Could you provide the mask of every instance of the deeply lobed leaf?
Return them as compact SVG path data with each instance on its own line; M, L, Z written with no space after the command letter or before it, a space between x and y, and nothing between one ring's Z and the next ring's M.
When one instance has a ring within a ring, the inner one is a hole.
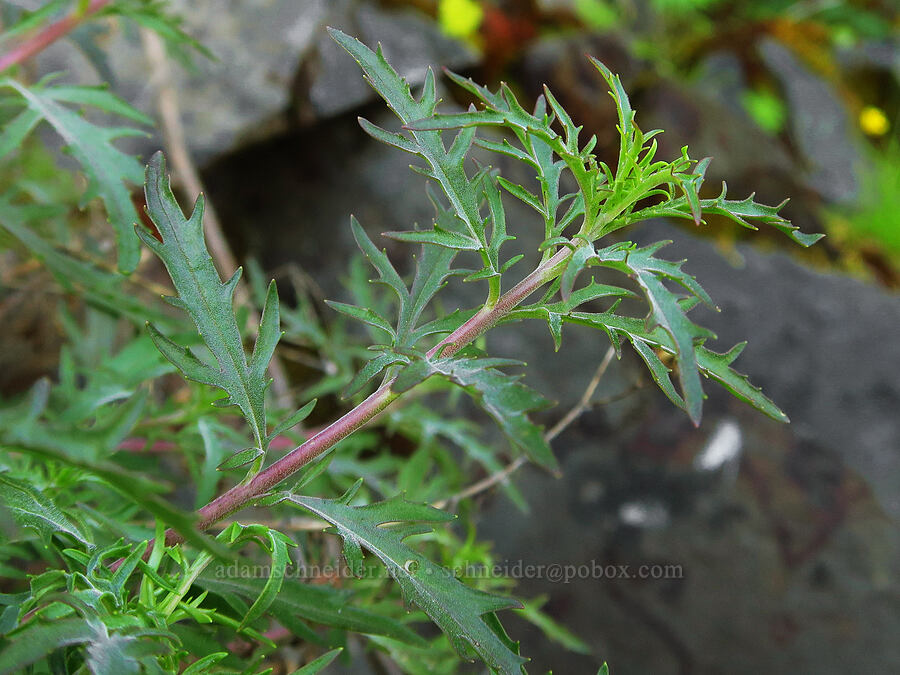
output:
M457 237L437 229L431 240L440 239L443 245L464 249L477 248L481 253L484 277L491 280L491 297L498 297L501 266L497 257L497 250L504 240L504 233L495 230L489 238L480 207L482 198L481 173L469 178L464 167L464 160L474 138L474 131L463 130L456 137L449 150L445 147L440 130L408 129L408 137L401 134L392 134L366 121L361 121L362 127L376 139L417 155L427 162L420 172L439 183L465 231ZM364 72L366 81L375 89L405 126L433 114L437 101L435 93L433 73L429 70L421 98L417 101L412 95L409 86L385 60L380 47L374 52L357 40L335 29L329 29L331 35L357 62Z
M226 282L221 282L204 240L202 222L204 201L199 197L190 217L186 219L171 190L162 153L156 153L147 166L145 191L148 213L162 238L162 242L145 229L138 228L139 237L165 263L178 295L166 300L188 313L205 344L213 354L215 365L204 363L187 348L178 345L150 326L151 335L158 348L187 378L222 389L228 395L221 404L238 406L250 427L258 450L263 454L268 446L266 427L265 393L268 383L265 372L280 337L278 297L273 281L269 287L253 354L247 358L233 308L233 295L241 273L240 269Z
M147 135L143 131L130 127L102 127L92 123L63 104L88 105L149 126L153 121L104 89L100 88L65 86L54 86L42 83L28 87L11 78L0 79L0 86L14 89L26 103L27 108L5 127L0 138L0 157L19 145L41 119L48 122L63 139L73 155L82 166L88 179L88 188L83 198L85 202L98 196L102 199L115 232L119 256L119 270L130 274L136 267L139 259L139 244L132 227L137 218L127 183L141 184L143 174L140 163L133 157L116 148L113 143L116 139L128 136Z
M551 470L556 470L558 465L547 442L543 437L542 428L530 421L528 413L547 407L550 403L538 393L519 382L520 377L506 374L498 368L521 363L505 359L468 357L426 358L416 359L402 369L391 389L400 394L431 376L441 376L460 386L473 395L474 399L497 423L513 446L524 453L533 461Z
M407 600L416 604L441 628L460 655L469 659L478 656L494 671L508 675L521 675L526 660L510 647L494 615L499 610L519 606L515 600L493 595L465 586L449 571L437 565L404 543L406 537L431 531L431 524L446 522L453 517L427 505L413 503L397 498L357 507L347 505L338 500L293 496L290 502L326 520L344 540L344 555L351 570L362 569L362 550L366 549L379 558L400 586Z

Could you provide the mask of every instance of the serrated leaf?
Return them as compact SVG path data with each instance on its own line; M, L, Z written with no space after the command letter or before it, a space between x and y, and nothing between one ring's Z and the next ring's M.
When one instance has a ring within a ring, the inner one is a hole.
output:
M36 85L30 88L12 79L0 79L0 86L12 88L20 94L30 108L52 125L82 166L89 181L88 189L84 196L85 202L98 195L103 201L111 223L116 233L120 270L129 273L136 268L139 258L139 244L133 233L133 224L138 219L126 183L140 184L142 175L140 164L135 158L117 149L112 142L126 136L147 135L142 131L128 127L101 127L93 124L80 115L60 104L60 101L97 106L109 112L127 115L130 119L145 122L147 118L110 93L96 88L81 88L69 86L56 87ZM21 135L22 127L30 119L18 120L17 135Z
M18 526L30 528L37 532L44 542L48 543L54 534L67 534L89 547L92 543L92 538L77 521L71 519L47 496L39 492L26 483L4 473L0 473L0 502L6 511L11 514Z
M702 345L695 346L696 359L698 367L703 374L719 382L737 397L778 422L787 422L788 418L782 411L743 375L732 369L731 365L746 344L741 342L725 354L719 354ZM590 326L604 330L615 345L623 335L633 344L640 342L663 350L674 355L676 348L671 338L662 328L658 327L648 331L645 320L635 318L619 316L611 310L603 313L590 313L574 312L564 318L566 322Z
M712 301L696 280L681 269L684 261L674 262L656 258L654 254L669 242L665 241L640 248L630 242L616 244L594 252L591 247L583 246L574 253L562 279L563 294L579 270L588 265L595 264L613 268L632 276L644 292L651 309L647 319L650 328L658 324L673 340L684 408L695 425L700 423L703 398L695 347L715 334L687 319L687 309L676 295L667 288L663 280L675 281L699 300L712 307ZM680 399L666 386L668 378L645 350L639 349L641 355L650 367L651 372L666 394L677 404Z
M554 303L541 302L521 307L511 311L505 316L501 323L517 321L524 319L541 319L547 322L554 344L555 350L559 351L561 344L563 319L577 307L587 302L603 297L620 297L635 296L631 291L615 286L599 284L592 280L589 285L568 294L565 300Z
M453 209L464 225L468 236L478 242L486 264L492 264L487 257L488 242L479 209L480 197L477 178L469 179L462 164L465 156L461 151L472 139L461 134L448 152L445 147L439 131L409 130L410 141L415 144L416 151L426 162L425 174L438 182L449 200ZM433 91L424 96L418 101L412 96L409 86L384 59L380 48L374 52L357 40L336 29L329 28L332 38L354 58L363 70L366 80L385 101L405 126L432 115L436 102ZM499 268L492 270L499 274Z
M401 370L392 386L393 391L401 393L429 377L436 375L445 377L472 394L475 400L497 423L513 446L522 451L533 461L546 468L556 470L557 462L543 436L542 429L529 420L527 413L546 407L550 403L537 393L519 382L520 377L508 375L497 368L507 365L518 365L518 362L501 359L453 357L416 360Z
M423 235L421 253L416 259L416 270L411 286L408 290L384 252L377 249L354 218L351 222L355 237L363 253L379 273L380 281L390 287L398 298L399 306L397 326L395 331L382 316L370 316L371 310L333 303L335 309L388 331L393 339L392 347L399 352L409 351L422 337L432 333L428 330L417 330L417 325L426 306L443 287L448 277L459 272L452 270L452 263L457 254L455 247L443 245L431 240L443 233L453 233L455 215L440 205L436 198L429 194L436 209L435 230L410 233ZM354 395L362 386L386 367L401 362L407 362L408 358L396 353L384 353L369 361L348 386L344 396ZM389 236L411 234L407 233L385 233Z
M705 214L724 216L748 229L757 230L759 224L772 227L780 231L797 243L805 247L810 247L825 235L804 233L779 213L786 202L773 207L755 202L753 194L742 200L727 200L727 185L723 184L722 191L718 197L711 199L699 199L699 208ZM675 199L671 199L657 205L644 208L628 216L627 224L660 217L692 218L691 207L686 196Z
M787 415L762 393L761 389L751 384L746 376L736 372L730 366L746 346L746 342L741 342L723 355L703 347L698 350L697 359L699 367L708 376L716 380L730 391L733 395L754 407L778 422L789 422Z
M613 73L601 62L597 58L589 57L590 61L601 74L606 81L610 89L610 94L615 101L619 123L618 126L620 134L620 146L619 161L617 167L617 177L624 174L628 168L630 158L635 155L635 143L634 112L631 106L629 98L622 85L619 76Z
M216 366L203 363L188 350L177 345L154 329L151 333L160 350L188 378L220 388L228 394L222 404L238 406L251 429L257 448L264 453L267 447L265 392L268 385L265 370L280 336L278 302L274 284L270 285L254 351L248 362L233 308L233 293L240 276L240 268L227 282L222 283L206 247L202 228L203 206L202 196L198 199L190 218L185 218L172 192L165 170L165 161L161 153L156 153L147 166L145 191L148 212L162 238L162 242L141 227L137 230L142 240L165 264L178 294L171 302L188 313L205 344L213 354Z
M448 77L484 103L486 110L473 110L460 114L437 114L405 124L408 130L423 132L434 130L488 126L507 126L525 146L524 152L505 141L499 144L478 140L480 146L520 159L539 171L538 178L542 185L545 202L542 209L545 219L545 238L559 234L572 220L556 225L556 211L562 201L558 195L559 174L563 166L568 166L578 183L583 206L586 202L590 204L588 220L593 221L599 204L597 186L602 182L593 169L595 160L590 152L596 137L583 148L578 149L578 133L581 127L575 127L563 110L561 118L566 136L564 141L551 126L557 115L546 115L544 97L539 98L534 114L528 113L518 102L509 87L502 85L499 92L495 93L447 70ZM553 159L554 152L562 159L559 163ZM562 110L554 98L553 105ZM544 95L553 98L546 89Z
M480 245L478 241L468 236L455 232L436 227L432 230L393 231L385 232L384 236L407 243L427 243L458 250L480 250Z
M333 500L294 496L292 502L331 523L344 541L344 555L351 569L361 569L363 548L377 556L400 586L407 600L416 604L442 629L459 654L465 658L480 657L489 667L505 675L520 675L526 660L513 651L492 629L483 617L503 609L518 606L516 601L469 588L457 580L451 572L437 565L406 545L403 541L409 536L431 531L431 524L450 521L453 517L427 505L408 502L398 498L358 507L348 506Z
M3 648L0 652L0 673L25 673L27 667L42 659L58 648L89 642L95 636L95 631L85 618L61 618L48 623L34 621L19 629L4 640Z

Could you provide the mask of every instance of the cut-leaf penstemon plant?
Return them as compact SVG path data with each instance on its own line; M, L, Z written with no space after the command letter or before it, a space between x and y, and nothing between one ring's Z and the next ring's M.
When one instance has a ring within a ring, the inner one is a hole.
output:
M590 60L608 85L618 112L619 152L615 167L605 164L547 88L530 113L504 84L496 93L452 73L447 76L479 103L463 113L440 113L432 71L417 96L378 51L335 29L330 34L360 65L365 78L401 121L394 132L360 119L369 136L414 156L414 170L426 177L436 214L431 228L385 233L418 248L412 278L404 278L355 219L349 226L382 294L358 284L359 304L329 303L339 316L363 323L379 343L361 351L341 322L323 325L301 295L298 307L281 307L274 280L266 288L252 272L249 286L263 307L258 324L245 331L246 311L233 305L241 269L223 283L204 241L202 197L186 217L171 189L163 155L152 157L143 176L147 213L155 228L122 226L134 220L127 183L136 182L135 161L110 143L130 130L96 127L68 105L93 105L146 125L148 120L104 90L0 80L17 112L4 119L0 152L28 160L29 132L44 119L60 132L88 176L89 196L101 196L116 234L121 271L139 270L139 240L166 265L175 292L164 299L183 315L131 299L121 276L46 240L38 223L55 214L34 190L0 195L0 225L11 245L41 259L67 292L85 300L84 319L64 314L67 342L56 384L42 379L25 398L0 408L0 500L18 527L0 542L0 575L11 579L0 599L0 672L185 673L259 673L284 639L299 641L309 659L297 673L316 673L354 644L410 673L453 672L459 659L480 660L494 673L524 673L527 659L501 625L499 612L523 606L506 593L507 580L490 578L464 583L453 570L461 564L491 565L491 554L469 534L462 540L442 526L457 516L437 508L498 484L519 504L522 498L505 478L526 459L550 470L558 469L546 432L529 417L549 403L508 371L521 363L487 354L478 338L496 325L536 319L546 323L558 351L565 323L597 329L617 353L630 343L666 396L699 425L706 380L712 379L766 415L785 422L785 414L732 366L743 345L721 354L704 346L713 334L689 318L696 304L715 305L680 262L663 258L665 241L644 247L609 234L654 217L686 218L700 225L706 213L729 218L746 227L772 226L806 247L819 237L799 232L772 207L745 200L700 197L707 160L657 160L655 132L641 132L620 79L597 60ZM302 408L273 413L267 368L283 336L321 355L328 365ZM507 468L477 434L477 427L420 405L414 393L459 389L496 422L517 459ZM200 507L192 517L167 502L167 477L128 449L143 437L142 450L159 446L183 453ZM506 253L518 224L507 224L504 204L516 199L537 211L544 227L533 270L520 272L522 256ZM484 287L484 302L475 307L445 312L434 299L455 275ZM298 430L320 397L341 392L357 404L318 431ZM536 176L532 184L520 185L469 159L475 148L521 162ZM331 534L342 540L344 564L309 580L289 573L295 561L328 563ZM594 651L529 603L521 613L553 638L587 654ZM383 437L356 432L369 425L415 440L416 452L401 459L382 450ZM175 399L143 386L174 368L192 383ZM494 478L463 490L472 461ZM99 338L115 325L129 326L124 344ZM646 302L642 316L619 311L624 298ZM415 626L427 616L443 634L426 638ZM267 558L266 572L247 573L246 563ZM235 411L246 422L249 441L231 424ZM14 571L16 560L35 560L28 575ZM341 569L357 577L350 590L341 587ZM600 284L590 268L607 268ZM243 522L244 508L258 508ZM48 17L28 16L33 26Z

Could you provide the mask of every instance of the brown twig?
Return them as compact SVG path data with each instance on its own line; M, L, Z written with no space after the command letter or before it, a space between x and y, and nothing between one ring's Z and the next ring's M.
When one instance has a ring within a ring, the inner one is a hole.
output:
M578 418L589 406L592 398L601 380L609 366L616 352L614 347L610 346L579 401L563 418L546 433L545 438L548 442L555 438Z
M142 45L151 70L151 81L157 91L157 106L160 119L160 130L172 170L178 181L192 199L204 193L204 186L188 151L177 92L173 85L171 70L162 39L155 33L147 29L141 29ZM228 278L238 266L234 255L225 236L213 204L207 198L204 213L204 234L212 257L221 276ZM288 378L282 361L276 353L270 362L268 371L272 381L272 389L279 407L291 409L293 404ZM246 304L250 309L250 321L252 328L258 326L260 318L251 301L247 286L242 279L235 290L235 298L238 304Z

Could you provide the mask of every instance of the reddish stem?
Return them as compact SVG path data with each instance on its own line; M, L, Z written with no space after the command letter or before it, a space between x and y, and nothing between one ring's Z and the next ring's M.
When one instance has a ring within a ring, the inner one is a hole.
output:
M48 25L16 46L10 51L0 57L0 72L29 59L43 50L52 43L69 33L87 18L109 4L110 0L92 0L84 11L76 11Z
M203 530L240 509L269 491L319 455L361 427L387 407L399 395L391 392L392 381L384 384L360 404L298 447L259 473L249 483L236 485L199 510L198 529ZM572 254L572 249L564 248L536 269L500 298L493 308L485 308L467 321L428 352L427 356L451 356L485 332L536 290L559 274L564 264ZM166 545L174 545L184 539L174 530L166 532Z

